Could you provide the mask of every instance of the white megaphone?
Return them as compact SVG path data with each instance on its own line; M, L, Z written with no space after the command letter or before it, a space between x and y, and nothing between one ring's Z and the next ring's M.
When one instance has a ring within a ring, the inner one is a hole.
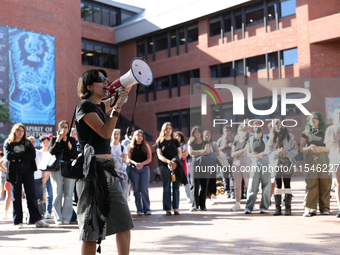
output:
M111 94L115 94L117 90L118 91L124 88L129 88L138 83L144 86L150 86L153 82L153 73L150 67L147 62L143 59L137 57L132 60L130 66L130 70L118 79L109 83L108 86L108 90Z

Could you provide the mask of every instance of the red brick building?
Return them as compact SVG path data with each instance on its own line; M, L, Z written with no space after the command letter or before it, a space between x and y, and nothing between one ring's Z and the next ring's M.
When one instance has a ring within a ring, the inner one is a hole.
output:
M181 130L185 135L189 134L191 120L205 128L206 122L199 120L200 100L191 96L197 89L190 85L190 78L215 79L219 83L236 84L247 95L247 87L253 87L254 108L267 109L271 106L272 88L280 87L294 87L309 88L312 98L305 106L310 112L318 111L326 118L325 98L339 97L340 77L340 3L336 0L323 1L317 0L287 0L233 1L234 5L224 1L213 6L207 1L200 1L195 5L171 9L167 11L162 9L162 15L147 15L147 10L108 0L86 1L75 0L43 1L38 0L30 1L4 0L0 4L0 24L55 36L55 45L56 123L65 118L71 119L74 105L79 101L76 91L77 78L86 70L100 65L107 70L110 79L116 79L129 70L131 60L135 57L145 57L153 70L155 81L152 86L141 90L135 115L135 123L151 135L154 142L158 137L160 126L164 121L170 120L174 125L176 130ZM208 110L210 117L230 118L231 93L225 95L223 105L216 109L211 100ZM307 118L293 107L285 118L293 118L299 123L292 131L298 142ZM126 117L131 119L135 92L132 88L130 99L121 113ZM278 111L268 117L281 117ZM246 111L245 118L252 118Z

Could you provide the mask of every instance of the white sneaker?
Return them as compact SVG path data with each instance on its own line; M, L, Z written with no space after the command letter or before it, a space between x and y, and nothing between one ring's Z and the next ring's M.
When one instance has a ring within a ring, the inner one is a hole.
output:
M51 219L51 213L46 213L45 215L45 219Z
M187 203L192 203L192 200L189 198L185 199L187 200Z
M14 229L22 229L22 223L18 223L20 224L14 225Z
M249 209L245 209L245 212L243 213L247 214L251 214L251 211Z
M41 220L40 220L36 222L35 223L36 228L50 227L49 226L48 222L47 224L43 219Z
M260 213L266 213L268 211L265 209L260 209Z
M5 212L2 218L2 220L4 220L8 218L7 213L8 212Z
M231 211L237 211L241 210L240 204L235 204L231 209Z

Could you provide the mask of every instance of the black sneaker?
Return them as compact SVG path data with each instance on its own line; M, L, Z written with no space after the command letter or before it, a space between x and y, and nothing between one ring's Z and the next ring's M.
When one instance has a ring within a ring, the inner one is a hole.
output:
M337 218L340 218L340 209L339 209L336 215Z

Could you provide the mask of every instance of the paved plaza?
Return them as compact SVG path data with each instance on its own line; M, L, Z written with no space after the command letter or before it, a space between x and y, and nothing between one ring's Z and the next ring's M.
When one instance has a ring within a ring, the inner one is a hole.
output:
M303 218L303 201L305 185L303 176L294 176L292 183L293 196L292 209L292 216L273 216L274 206L272 205L268 213L260 214L258 210L260 195L256 204L256 211L246 216L243 210L238 212L230 212L235 200L229 199L224 195L217 195L216 204L208 207L208 211L189 212L190 205L186 201L183 186L181 190L180 215L166 216L162 208L162 187L160 183L150 184L150 197L153 214L149 216L137 216L132 196L129 202L134 221L135 227L132 231L131 242L131 255L148 254L164 255L177 254L295 254L340 254L340 243L338 239L340 235L340 219L336 218L336 206L335 193L331 192L331 215L327 216L318 215L310 218ZM59 227L53 224L53 220L46 220L51 224L49 228L37 229L32 225L24 225L23 229L14 230L10 218L9 220L0 221L0 254L10 255L15 254L35 255L42 254L46 255L53 254L59 255L80 254L80 243L78 239L78 225L72 225ZM115 236L110 236L102 244L102 255L116 254ZM244 210L245 200L242 200L241 206ZM4 201L2 200L0 204L2 211Z

